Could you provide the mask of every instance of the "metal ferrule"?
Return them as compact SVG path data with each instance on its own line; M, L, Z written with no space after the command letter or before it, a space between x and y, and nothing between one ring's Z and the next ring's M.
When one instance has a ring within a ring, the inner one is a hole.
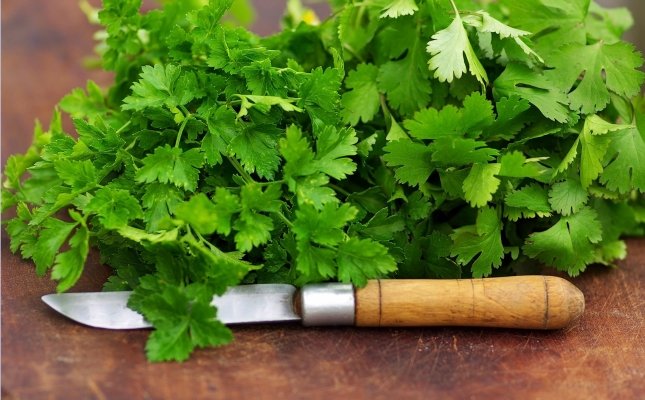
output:
M301 290L297 299L296 306L301 315L303 325L308 326L341 325L354 325L355 317L355 303L354 290L352 284L332 283L325 284L312 284L304 286Z

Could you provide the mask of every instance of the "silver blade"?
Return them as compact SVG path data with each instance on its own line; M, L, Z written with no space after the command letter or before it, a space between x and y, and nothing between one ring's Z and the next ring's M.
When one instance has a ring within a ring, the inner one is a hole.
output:
M296 321L302 319L295 312L293 308L293 298L296 288L290 285L280 284L261 284L259 285L244 285L231 288L222 296L214 298L212 304L217 307L218 311L217 315L219 320L226 324ZM131 329L148 328L152 326L141 315L127 307L127 302L131 292L94 292L51 294L43 296L42 300L55 310L73 320L92 327L111 329Z

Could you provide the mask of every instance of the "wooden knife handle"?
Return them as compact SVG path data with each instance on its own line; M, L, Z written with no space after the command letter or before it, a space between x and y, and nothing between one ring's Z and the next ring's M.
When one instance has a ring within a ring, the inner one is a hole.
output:
M541 329L556 329L566 327L582 315L585 305L583 293L571 283L561 278L550 276L518 276L495 278L446 280L370 280L366 287L356 290L355 296L356 302L355 325L362 326L466 326Z

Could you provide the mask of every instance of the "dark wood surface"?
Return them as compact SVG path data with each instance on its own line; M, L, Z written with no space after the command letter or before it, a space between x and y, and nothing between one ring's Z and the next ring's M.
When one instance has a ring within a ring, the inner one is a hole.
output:
M645 274L645 239L628 240L630 255L616 270L597 268L572 281L582 289L588 302L584 317L574 327L556 332L441 328L410 329L303 328L296 325L234 327L236 341L227 347L198 351L185 363L149 364L143 350L148 331L108 331L83 327L57 314L40 301L40 296L54 291L55 285L46 278L36 278L32 265L9 253L8 240L2 233L2 397L6 399L176 399L334 398L541 399L636 399L645 397L645 350L642 284ZM73 0L5 0L2 5L2 163L13 152L24 151L29 144L34 118L47 122L54 104L73 87L82 86L88 77L109 84L109 76L84 70L81 60L92 52L91 30ZM74 291L99 290L108 273L93 257L87 265L87 272ZM279 10L262 2L263 16L273 13L273 20L257 29L266 32L275 28Z

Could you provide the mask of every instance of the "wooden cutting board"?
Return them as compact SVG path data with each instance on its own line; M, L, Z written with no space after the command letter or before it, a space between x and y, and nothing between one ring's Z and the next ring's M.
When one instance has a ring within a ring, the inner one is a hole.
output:
M645 277L645 239L628 240L630 255L617 270L597 268L573 282L581 288L587 299L587 311L578 324L565 331L547 332L535 331L438 328L408 329L305 328L295 325L252 326L234 328L236 339L230 347L197 351L187 363L149 364L143 350L148 331L112 331L92 329L75 324L47 308L39 296L53 292L55 285L46 278L36 278L32 265L9 253L9 243L3 232L2 247L2 399L176 399L337 398L538 399L645 398L645 336L641 285ZM29 143L35 117L47 123L54 104L73 87L83 86L88 77L108 84L107 74L86 71L80 61L92 52L91 28L73 1L4 1L2 13L2 164L12 152L24 151ZM99 290L108 273L95 257L88 263L86 275L74 291ZM275 30L282 6L277 1L262 1L262 15L273 23L256 26L261 33Z

